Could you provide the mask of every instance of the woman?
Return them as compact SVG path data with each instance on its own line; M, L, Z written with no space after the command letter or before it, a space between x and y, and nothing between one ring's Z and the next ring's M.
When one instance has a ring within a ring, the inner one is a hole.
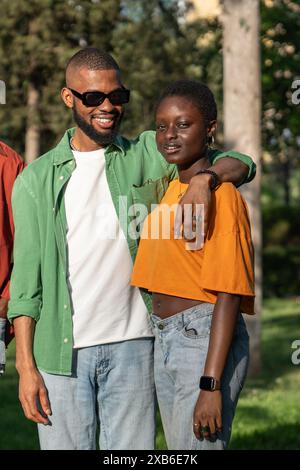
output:
M156 110L156 139L158 148L168 162L177 165L179 178L171 183L160 205L145 220L131 284L145 288L153 293L153 312L152 319L155 337L155 380L159 405L166 438L169 449L224 449L228 446L237 400L246 375L249 351L247 330L241 312L253 314L254 295L253 282L253 253L249 221L246 205L240 193L229 183L220 184L212 193L210 224L202 249L190 250L183 238L175 239L173 233L174 211L170 210L180 200L192 177L210 166L207 156L207 149L216 129L217 109L213 94L206 86L192 80L182 80L170 85L161 97ZM170 234L166 237L166 221L170 218Z

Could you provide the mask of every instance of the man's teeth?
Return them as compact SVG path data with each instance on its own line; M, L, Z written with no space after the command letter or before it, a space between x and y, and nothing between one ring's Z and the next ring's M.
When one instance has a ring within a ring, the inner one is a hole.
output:
M95 117L93 118L102 123L109 123L113 121L113 119L111 118L97 117Z

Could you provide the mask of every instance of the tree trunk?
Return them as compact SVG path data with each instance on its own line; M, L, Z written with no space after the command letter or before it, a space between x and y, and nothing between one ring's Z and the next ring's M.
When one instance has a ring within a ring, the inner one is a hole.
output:
M261 99L259 30L260 26L259 0L224 0L221 18L223 25L224 95L224 135L226 148L234 148L251 156L257 164L257 174L253 182L244 186L242 192L247 201L250 213L255 254L256 294L255 316L246 318L250 337L250 365L249 374L253 376L259 374L261 367L261 320L262 288L262 264L261 260L262 244L262 236L260 202L261 180L261 137L260 133Z
M25 160L27 164L37 158L40 152L40 135L39 120L38 118L39 114L38 110L39 106L40 94L38 90L33 83L29 83L28 87L27 102L27 121L25 143Z
M36 68L36 64L34 58L30 56L29 60L28 75L29 79L27 94L27 120L26 125L25 148L25 159L26 163L29 163L37 158L40 152L40 139L39 110L40 94L38 86L39 80L39 75ZM32 19L29 23L28 33L30 37L37 36L39 31L39 24L36 19Z

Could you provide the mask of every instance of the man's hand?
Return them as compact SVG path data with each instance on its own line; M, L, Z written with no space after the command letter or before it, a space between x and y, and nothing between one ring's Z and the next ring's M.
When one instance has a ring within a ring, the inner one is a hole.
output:
M197 218L196 209L196 205L203 204L204 210L204 237L206 236L208 228L211 197L211 191L210 187L212 180L212 176L204 173L195 176L191 178L189 186L185 194L180 201L180 206L176 214L174 230L175 238L179 238L182 224L184 224L184 238L191 241L195 235L195 230L193 234L193 227ZM236 158L226 157L222 157L207 169L214 171L217 175L220 182L230 182L236 185L241 184L248 176L249 166ZM192 207L192 210L184 211L184 205ZM195 229L199 231L199 224ZM197 233L197 237L203 235ZM201 229L203 224L200 224Z
M11 325L8 320L6 326L5 339L5 343L6 349L14 337L14 330L12 325Z
M49 423L47 416L51 415L51 410L47 391L42 377L36 368L34 369L19 371L20 378L19 385L19 398L26 418L36 423L47 424ZM38 405L40 405L41 412L40 410Z
M201 390L194 410L193 423L194 423L193 427L194 433L197 439L202 439L203 437L208 440L214 440L216 436L216 433L221 431L222 427L222 398L221 391L217 390L212 392L208 391Z
M195 226L195 219L198 215L196 205L199 209L203 204L204 225L201 224L197 225L201 228L204 227L204 234L201 233L196 235L199 236L206 235L208 229L210 205L211 201L211 193L210 184L212 176L208 174L202 174L193 176L186 192L179 202L180 207L177 211L175 221L174 229L175 237L178 238L181 232L181 227L184 223L184 239L191 241L195 236L195 232L193 233ZM185 210L184 207L187 209L192 208L192 210Z
M11 326L7 320L6 326L5 339L5 346L8 347L9 343L10 343L14 336L14 334L12 324ZM0 298L0 318L2 318L6 319L7 317L8 304L8 300L4 299L5 298Z
M13 323L15 331L16 343L16 368L19 374L19 397L25 416L30 420L37 423L48 424L49 422L47 416L51 415L51 410L47 390L45 386L44 381L36 366L32 352L33 346L33 340L35 328L35 321L32 317L26 316L19 316L14 319Z
M0 318L7 318L7 312L8 300L7 300L4 298L0 298Z

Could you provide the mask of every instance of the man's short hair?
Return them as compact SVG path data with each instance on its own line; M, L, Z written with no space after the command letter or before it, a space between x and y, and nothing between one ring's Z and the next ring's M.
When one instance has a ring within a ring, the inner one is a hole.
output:
M67 70L69 67L80 68L86 68L90 70L111 70L111 69L119 71L120 69L117 63L111 55L104 51L100 49L92 47L86 47L73 55L69 61L67 65Z

